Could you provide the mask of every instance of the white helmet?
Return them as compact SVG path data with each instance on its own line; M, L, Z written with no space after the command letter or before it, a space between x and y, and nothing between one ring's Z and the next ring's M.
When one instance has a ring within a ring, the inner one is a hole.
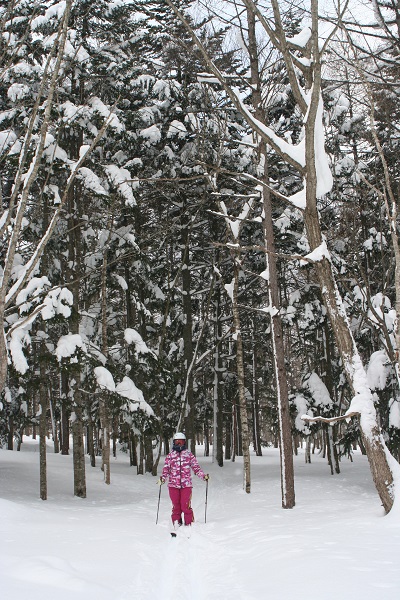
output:
M178 432L173 436L173 440L186 440L186 436L182 432Z

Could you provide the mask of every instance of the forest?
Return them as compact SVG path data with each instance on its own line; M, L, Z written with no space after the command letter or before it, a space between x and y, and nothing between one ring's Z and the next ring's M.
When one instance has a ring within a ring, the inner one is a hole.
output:
M156 472L175 431L184 430L193 453L198 442L219 466L243 455L243 487L251 493L250 452L261 456L265 447L280 448L282 508L295 506L293 458L300 446L306 447L306 461L316 449L326 456L332 475L340 472L340 460L358 448L366 455L375 487L386 513L393 507L400 456L400 284L399 205L400 41L400 6L397 0L338 2L258 0L199 1L181 0L10 0L0 6L0 193L1 197L0 320L0 447L19 450L25 434L40 439L40 499L47 499L46 437L52 437L55 453L73 454L74 496L86 498L86 455L94 467L100 460L106 485L112 482L111 458L121 447L139 475Z

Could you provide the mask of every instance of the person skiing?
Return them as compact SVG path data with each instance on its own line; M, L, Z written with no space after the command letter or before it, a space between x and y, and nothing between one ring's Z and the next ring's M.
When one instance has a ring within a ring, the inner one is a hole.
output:
M184 523L185 526L190 526L194 520L194 516L191 504L192 489L191 468L197 476L207 482L210 476L204 473L195 457L186 447L186 435L178 431L173 438L173 449L166 457L161 476L158 482L160 486L168 479L169 494L172 502L172 522L175 530Z

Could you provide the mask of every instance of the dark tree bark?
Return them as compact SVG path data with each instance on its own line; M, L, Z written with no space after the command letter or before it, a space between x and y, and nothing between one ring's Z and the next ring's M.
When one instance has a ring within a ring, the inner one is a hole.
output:
M280 443L282 508L293 508L295 504L294 475L291 424L289 406L289 397L285 359L285 351L281 317L280 312L280 298L276 260L275 239L273 224L271 195L269 187L268 161L265 143L263 141L260 148L260 157L264 170L262 181L267 184L263 189L264 218L263 222L266 253L266 261L268 273L268 292L271 315L273 350L273 356L277 393ZM263 122L265 121L262 106L260 71L256 33L255 15L249 8L247 12L249 43L249 50L252 90L252 100L256 118Z
M67 401L68 383L67 373L63 371L60 376L61 378L61 455L69 455L69 417L66 404Z
M216 462L221 468L223 465L223 408L224 404L223 381L223 366L221 356L221 343L222 335L221 312L221 293L220 286L216 286L215 293L214 309L215 319L215 340L216 344L214 358L214 416L215 422L213 443L215 447L213 450Z
M257 456L262 456L261 436L260 427L260 416L259 393L259 388L257 375L258 359L257 345L253 336L252 351L252 358L253 362L252 367L253 400L253 442L254 450Z
M47 425L48 393L47 385L46 383L47 379L46 372L43 360L40 360L40 381L39 385L40 401L39 433L40 439L39 443L40 465L40 496L41 500L47 500L47 464L46 447ZM40 354L44 354L42 350Z
M81 208L81 196L79 192L79 186L75 184L71 189L68 197L69 219L69 266L67 271L70 287L73 297L72 313L70 319L70 329L72 334L79 334L79 323L81 264L82 257L80 220ZM68 385L69 392L72 396L72 404L73 416L72 427L73 449L74 483L74 495L86 499L86 482L84 441L82 395L80 389L81 371L79 361L70 369ZM71 143L75 143L75 155L78 155L82 140L71 140Z
M193 382L193 374L191 368L193 357L193 334L192 311L191 288L190 262L189 249L189 239L190 235L188 223L184 222L182 225L181 237L182 249L182 270L181 274L182 280L182 296L184 323L183 324L183 335L184 349L183 353L184 359L184 378L183 387L185 409L184 422L188 447L194 455L196 451L195 448L196 445L194 425L194 405ZM182 218L187 218L184 212Z
M145 455L145 472L147 472L152 473L153 469L153 461L154 463L153 455L153 451L152 438L151 434L146 433L144 437Z

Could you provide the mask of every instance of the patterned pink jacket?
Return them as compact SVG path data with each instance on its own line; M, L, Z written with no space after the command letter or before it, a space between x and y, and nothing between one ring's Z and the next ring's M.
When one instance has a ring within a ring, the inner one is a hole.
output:
M165 480L168 478L168 487L177 488L185 488L192 487L191 468L199 478L204 479L205 474L198 463L195 457L189 450L185 449L180 452L173 450L166 456L165 463L163 468L161 477Z

